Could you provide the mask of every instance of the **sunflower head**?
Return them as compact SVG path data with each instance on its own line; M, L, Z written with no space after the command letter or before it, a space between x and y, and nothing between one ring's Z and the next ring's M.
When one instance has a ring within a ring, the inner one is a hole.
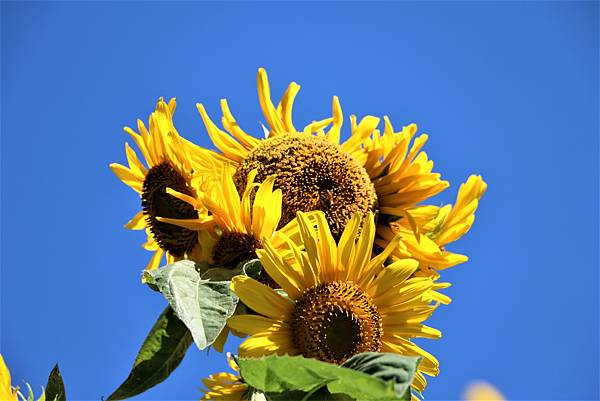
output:
M262 248L263 239L270 239L276 248L282 251L286 245L282 238L290 239L294 244L298 236L298 228L294 221L289 222L279 229L281 216L282 193L281 189L274 189L275 176L268 176L261 182L257 180L257 170L250 171L246 178L246 185L243 191L237 189L234 180L235 170L226 165L219 168L214 167L201 187L200 203L210 216L195 220L182 220L158 217L158 221L169 225L196 230L199 240L195 252L189 256L193 260L224 268L233 269L241 263L258 257L256 251ZM260 275L261 282L270 285L276 285L264 270ZM191 206L196 201L190 197Z
M292 255L282 252L274 247L269 240L263 240L263 249L256 251L265 270L286 293L287 297L246 276L233 277L232 288L242 301L258 315L240 315L230 318L228 324L233 329L252 336L240 345L239 355L254 357L271 354L299 355L339 364L356 354L369 351L392 352L407 355L424 357L415 384L415 389L421 390L425 384L423 374L438 375L438 361L411 341L413 337L440 338L440 332L421 323L437 308L434 283L431 278L414 276L419 263L411 259L398 260L390 264L387 259L399 244L400 238L395 238L376 256L372 255L375 226L374 216L370 213L365 216L353 215L337 242L333 237L323 212L315 212L312 219L300 211L297 216L301 248L297 244L287 243Z
M433 162L421 150L428 138L425 134L416 137L416 124L408 125L399 132L395 132L388 118L384 117L384 126L381 133L378 127L381 119L373 116L366 116L360 119L350 115L350 138L341 142L341 130L344 118L338 98L333 97L331 117L313 121L299 130L293 123L293 105L300 86L294 82L289 85L278 104L273 103L266 71L260 67L257 78L258 98L268 127L263 126L267 137L263 140L255 138L242 130L231 113L227 101L221 100L223 131L212 121L201 103L198 107L208 133L221 154L204 154L204 164L216 164L231 163L235 168L235 184L239 191L245 191L247 173L256 170L259 182L269 176L275 176L275 187L283 191L281 226L292 220L298 211L323 211L335 240L339 239L344 228L354 213L365 214L369 212L382 217L382 224L401 218L410 219L407 209L438 193L449 185L440 179L440 175L432 172Z
M198 217L197 211L189 204L175 197L167 192L168 188L191 197L193 193L185 178L168 162L164 162L151 168L146 175L141 196L143 212L148 226L155 240L162 249L177 257L181 257L192 250L197 242L197 232L159 221L157 217L180 219L193 219Z
M281 227L295 218L297 211L305 212L319 210L324 212L335 237L339 237L345 225L354 213L358 212L364 214L375 209L377 202L376 192L365 169L351 157L343 152L338 145L330 142L324 138L302 133L293 133L274 136L265 140L250 153L238 167L235 176L236 187L243 192L247 184L246 178L250 171L257 170L257 178L260 182L268 176L275 176L275 185L283 193Z
M171 99L167 104L161 97L157 103L155 111L149 117L148 127L139 119L137 123L138 132L128 127L124 129L131 137L139 149L142 157L138 157L135 150L126 144L127 167L113 162L110 166L114 173L126 184L140 194L142 210L125 226L131 229L147 229L149 237L145 248L156 252L149 265L149 269L157 267L165 252L169 258L180 258L192 252L197 243L197 235L195 231L161 222L158 218L185 219L197 219L204 214L197 201L198 195L196 190L202 178L199 173L201 169L190 156L199 148L181 137L174 126L173 116L176 106L175 99Z

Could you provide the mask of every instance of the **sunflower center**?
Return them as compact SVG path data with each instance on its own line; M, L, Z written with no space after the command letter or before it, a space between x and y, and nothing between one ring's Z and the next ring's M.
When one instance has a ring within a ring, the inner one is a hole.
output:
M213 252L213 263L218 266L228 268L233 268L246 261L257 258L256 250L261 248L261 242L252 235L248 234L233 232L224 232L215 245ZM256 280L272 288L277 288L279 287L263 268Z
M232 268L236 266L240 263L257 257L255 251L260 247L260 243L253 235L234 232L224 232L215 245L213 252L213 263L218 266Z
M296 302L292 317L291 325L294 344L303 356L313 358L332 363L340 364L350 357L359 353L372 351L377 353L381 348L381 337L383 333L382 322L376 307L370 298L350 282L333 282L321 284L306 291Z
M256 169L258 183L271 175L276 175L275 187L282 189L282 216L279 228L294 219L297 211L305 211L321 210L325 213L333 235L338 239L344 227L354 213L373 211L377 203L377 196L373 185L366 170L337 145L330 143L326 139L307 134L294 133L276 136L265 140L242 161L234 176L236 186L241 193L246 187L248 173Z
M145 178L141 197L143 211L150 230L155 240L163 250L167 251L174 256L179 257L192 250L197 242L197 232L159 221L157 217L181 219L193 219L199 216L191 205L167 193L166 187L188 195L193 195L183 176L168 163L161 163L151 168Z

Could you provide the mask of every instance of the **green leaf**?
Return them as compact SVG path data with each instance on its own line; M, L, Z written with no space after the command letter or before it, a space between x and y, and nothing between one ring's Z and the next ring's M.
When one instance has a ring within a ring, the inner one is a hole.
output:
M179 365L192 342L192 336L187 328L170 307L167 307L160 316L150 331L137 355L132 369L128 377L114 393L108 397L107 401L114 400L122 400L140 394L165 380Z
M410 400L410 388L419 363L422 359L419 357L404 357L397 354L391 353L365 352L354 356L345 361L341 366L358 371L379 379L385 382L393 383L396 394L406 400Z
M59 368L57 363L52 370L49 376L45 391L45 396L48 401L66 401L66 393L65 388Z
M195 343L200 350L204 349L212 344L225 326L228 318L233 315L239 298L230 290L230 281L212 281L201 279L193 261L183 260L150 272L149 281L156 285L181 320L189 329Z
M381 360L388 366L392 366L396 369L394 373L405 372L397 378L390 374L386 375L371 375L374 361L373 357L367 360L372 365L368 365L364 372L299 356L279 356L273 355L260 358L237 358L237 362L240 368L240 375L249 386L266 393L268 398L274 400L280 400L286 397L291 400L329 399L334 400L351 399L364 401L379 400L404 400L407 395L410 397L409 387L419 362L419 358L379 353L386 358ZM352 367L365 366L356 362ZM324 386L331 396L327 396ZM301 398L299 392L305 392Z

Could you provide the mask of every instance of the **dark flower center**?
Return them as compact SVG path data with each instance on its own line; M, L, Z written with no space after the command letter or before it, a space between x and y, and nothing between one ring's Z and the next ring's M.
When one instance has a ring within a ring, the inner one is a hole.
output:
M338 239L345 226L355 212L368 213L376 208L377 196L373 185L365 169L350 156L342 151L340 147L314 135L296 133L276 136L265 140L246 157L236 171L234 178L238 190L242 192L246 187L248 173L254 169L258 171L256 181L260 182L270 175L276 175L275 188L282 189L282 216L279 227L283 226L296 217L296 211L305 211L322 210L325 214L333 235Z
M181 257L192 250L197 242L197 232L170 224L157 221L157 217L180 219L193 219L198 217L196 210L189 204L167 193L166 187L188 195L193 195L183 176L169 164L165 162L151 168L145 178L141 197L143 211L150 230L155 240L162 249L177 257Z
M297 300L292 317L291 325L294 344L303 356L313 358L332 363L340 364L355 354L372 351L376 352L381 350L381 337L383 333L382 322L376 307L370 298L351 283L345 282L334 282L319 285L308 290Z

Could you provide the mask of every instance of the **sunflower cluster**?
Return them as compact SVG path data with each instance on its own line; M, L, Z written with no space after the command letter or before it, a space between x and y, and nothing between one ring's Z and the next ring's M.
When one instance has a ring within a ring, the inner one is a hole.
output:
M224 98L221 102L220 126L213 121L202 104L196 106L215 149L201 147L181 137L174 125L175 99L165 102L161 97L147 124L138 119L137 130L125 128L140 152L125 144L128 165L110 164L114 173L140 196L140 210L125 226L130 229L147 231L143 247L152 252L147 270L184 259L233 271L241 263L257 258L263 268L257 276L237 275L231 279L231 289L245 306L227 321L228 328L213 346L221 351L228 330L245 338L236 352L241 356L298 355L340 365L350 357L363 352L388 352L423 358L411 386L419 394L427 385L426 377L439 375L439 361L414 341L419 338L438 339L442 333L424 323L440 306L450 303L450 298L441 292L451 284L442 281L440 271L467 261L467 256L449 251L448 246L469 231L486 185L481 176L472 175L460 186L455 203L438 207L429 200L450 186L433 168L433 163L423 148L429 136L419 133L414 123L396 131L388 117L366 116L360 119L351 114L347 135L342 134L344 118L338 97L333 97L331 115L296 128L293 121L293 104L300 87L292 81L278 103L274 104L265 69L259 69L257 79L259 104L266 120L258 137L241 129ZM219 373L205 379L204 399L247 399L248 388L237 374Z

